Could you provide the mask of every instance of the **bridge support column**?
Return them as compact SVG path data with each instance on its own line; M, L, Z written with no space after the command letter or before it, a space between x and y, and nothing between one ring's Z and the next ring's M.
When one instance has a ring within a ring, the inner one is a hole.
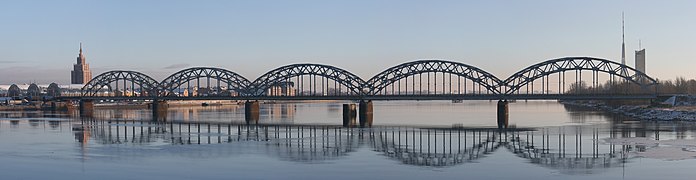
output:
M75 106L73 101L67 101L64 103L64 107L65 106L67 111L69 112L73 112L80 109L79 108L78 106L76 110L76 106Z
M506 100L499 100L497 104L497 124L499 129L507 128L508 127L509 111L509 105L508 107L509 102Z
M372 101L367 100L369 101L360 101L359 106L359 119L360 127L363 128L367 127L371 127L373 122L373 105Z
M69 103L67 102L63 102L51 101L49 102L48 102L50 106L48 109L48 110L53 111L68 111L69 109Z
M357 111L356 106L355 104L343 104L343 127L351 127L355 126L356 122Z
M79 108L80 116L83 117L93 117L94 103L92 100L81 100L79 103Z
M252 122L255 124L257 124L260 116L260 106L258 101L246 101L245 104L245 120L247 124L251 124Z
M165 101L156 100L151 104L151 108L153 116L153 120L166 120L166 119L168 108L169 107L167 102Z

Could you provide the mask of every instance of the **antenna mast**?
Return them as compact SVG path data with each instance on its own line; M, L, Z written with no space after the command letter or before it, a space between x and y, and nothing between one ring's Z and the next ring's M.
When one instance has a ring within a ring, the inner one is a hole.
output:
M621 63L623 65L625 65L625 31L624 14L622 11L622 46Z

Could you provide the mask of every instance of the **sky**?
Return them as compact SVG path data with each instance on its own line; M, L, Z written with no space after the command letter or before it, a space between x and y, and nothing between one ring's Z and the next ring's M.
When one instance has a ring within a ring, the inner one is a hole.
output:
M212 66L225 68L238 73L252 80L266 72L281 66L296 63L316 63L337 66L366 79L392 66L419 59L439 59L455 61L481 68L503 79L516 72L536 63L555 58L573 56L588 56L620 61L621 51L621 13L625 13L627 65L633 66L634 54L640 40L647 53L647 74L658 79L673 79L677 77L696 78L696 54L692 52L696 47L696 1L585 0L573 1L540 0L528 1L428 1L392 0L308 1L303 0L283 1L178 1L174 0L102 1L77 0L49 1L0 1L0 84L51 83L67 84L70 80L70 72L78 54L79 42L83 43L85 54L94 76L110 70L133 70L143 72L160 81L175 72L188 67Z

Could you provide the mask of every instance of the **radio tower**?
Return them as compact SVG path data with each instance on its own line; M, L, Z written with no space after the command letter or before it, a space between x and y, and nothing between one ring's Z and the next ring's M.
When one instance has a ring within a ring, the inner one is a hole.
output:
M625 65L625 43L624 30L625 32L624 23L624 14L622 11L622 47L621 60L621 64L624 65Z

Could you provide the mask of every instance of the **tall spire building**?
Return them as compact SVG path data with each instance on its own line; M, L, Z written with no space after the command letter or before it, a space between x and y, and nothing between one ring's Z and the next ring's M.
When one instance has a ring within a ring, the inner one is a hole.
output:
M76 64L74 64L74 68L71 72L71 84L85 84L91 80L92 76L91 72L89 68L89 64L86 63L86 59L83 53L82 47L82 43L80 43L79 55L78 55Z
M621 63L623 65L625 65L625 38L624 31L625 33L624 20L624 14L622 11L622 46Z

